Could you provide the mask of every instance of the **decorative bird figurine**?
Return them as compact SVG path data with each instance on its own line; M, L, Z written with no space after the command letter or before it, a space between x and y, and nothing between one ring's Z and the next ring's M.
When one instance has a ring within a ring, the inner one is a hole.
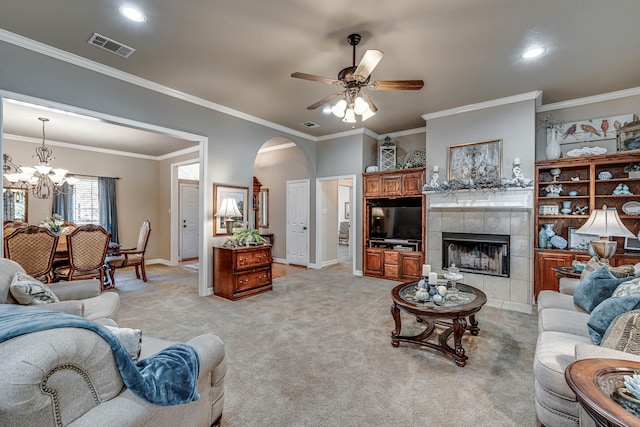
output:
M592 126L583 124L581 124L580 127L583 131L587 132L591 135L594 135L601 136L599 132Z
M609 123L608 120L604 119L603 119L601 123L601 128L603 132L605 138L607 135L607 131L609 127Z
M568 136L573 135L575 134L577 127L575 123L565 131L563 135L563 139L566 139Z

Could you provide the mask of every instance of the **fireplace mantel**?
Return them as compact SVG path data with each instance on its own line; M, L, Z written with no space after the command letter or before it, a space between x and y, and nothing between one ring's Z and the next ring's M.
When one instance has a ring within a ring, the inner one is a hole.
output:
M426 196L426 205L427 209L453 209L470 208L493 209L512 209L529 210L533 209L533 188L509 188L504 191L498 190L458 190L454 192L443 192L431 191L423 192Z

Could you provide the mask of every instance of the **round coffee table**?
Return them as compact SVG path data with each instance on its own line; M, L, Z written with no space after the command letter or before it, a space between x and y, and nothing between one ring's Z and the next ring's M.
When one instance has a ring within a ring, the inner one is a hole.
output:
M433 348L454 359L457 366L464 367L468 358L462 345L462 337L466 329L475 337L479 332L478 323L474 316L486 302L486 295L480 290L465 284L457 283L457 291L448 291L443 303L438 305L431 301L425 302L418 301L414 299L417 282L400 284L391 290L392 301L391 312L396 325L391 334L391 346L398 347L400 342L405 342ZM401 336L401 327L400 310L417 317L418 322L424 323L426 327L422 333L414 336ZM435 342L427 340L436 332L436 326L445 327ZM447 342L452 332L454 347L450 346Z

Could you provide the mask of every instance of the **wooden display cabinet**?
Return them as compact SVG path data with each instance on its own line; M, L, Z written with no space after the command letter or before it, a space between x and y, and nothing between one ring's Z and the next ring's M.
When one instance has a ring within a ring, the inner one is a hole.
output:
M558 280L550 267L561 265L570 265L573 260L588 261L590 257L585 250L571 250L570 245L565 251L551 247L539 248L537 235L544 224L553 224L554 233L569 241L569 228L579 228L585 223L593 209L600 209L605 205L610 208L616 208L622 221L629 230L636 235L640 230L640 216L625 214L622 208L625 203L638 200L640 196L640 178L631 178L623 171L628 164L640 162L640 151L604 155L550 160L536 162L535 175L535 205L534 210L535 236L535 297L541 290L548 289L558 290ZM634 264L640 261L640 254L624 253L624 238L617 237L617 254L611 261L612 265ZM546 189L548 185L562 185L562 190L557 197L548 197ZM612 194L619 185L626 185L632 194L616 195ZM540 208L545 205L558 207L558 213L550 214L543 214ZM562 201L571 202L572 213L561 213ZM602 179L600 174L605 171L611 174L611 179ZM560 173L555 182L552 173L552 169L559 169ZM583 213L578 212L576 207L583 208ZM569 195L574 190L578 195Z
M364 227L363 236L363 267L364 275L395 280L419 280L424 262L425 232L425 200L422 190L425 179L425 168L412 168L410 169L389 171L363 174L364 216L363 223ZM386 241L382 239L370 239L369 222L371 205L385 200L406 198L411 206L421 206L422 212L421 237L419 241Z

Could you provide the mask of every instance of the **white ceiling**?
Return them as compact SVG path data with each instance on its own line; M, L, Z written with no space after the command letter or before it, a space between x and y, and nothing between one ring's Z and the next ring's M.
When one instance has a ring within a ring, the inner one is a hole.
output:
M543 91L543 105L640 86L640 56L634 53L640 42L637 20L640 5L637 0L403 0L394 2L378 0L280 0L262 1L251 0L213 1L138 0L131 2L143 9L149 19L141 25L128 21L117 12L122 1L3 0L0 9L0 28L188 94L315 136L350 130L351 126L320 110L308 111L305 107L337 90L333 86L290 78L295 71L335 78L339 70L351 65L351 49L346 39L351 32L363 35L356 60L368 49L380 49L386 54L371 76L373 80L424 79L425 87L419 91L378 91L369 93L380 112L364 124L379 135L425 126L421 115L538 90ZM94 31L137 49L128 60L86 43ZM547 46L547 53L535 61L524 61L519 56L523 49L533 43ZM14 129L12 110L5 115L6 130ZM306 121L318 123L321 127L309 130L300 124ZM40 131L36 117L30 119L37 135Z

